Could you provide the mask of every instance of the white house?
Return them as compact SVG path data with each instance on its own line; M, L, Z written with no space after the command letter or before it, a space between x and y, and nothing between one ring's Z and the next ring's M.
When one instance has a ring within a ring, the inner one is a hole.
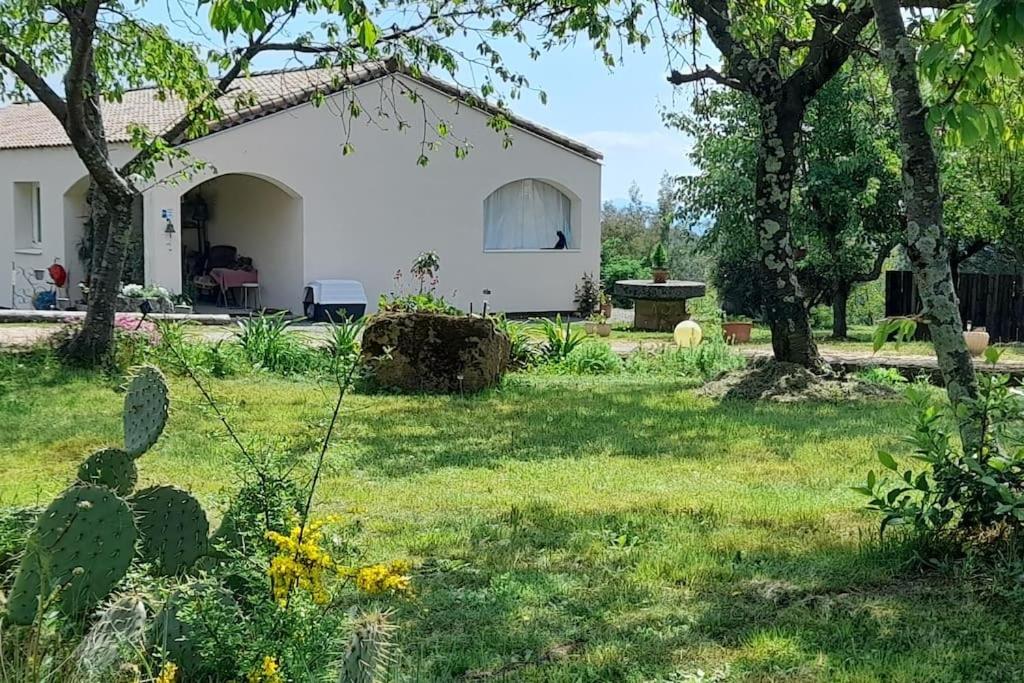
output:
M348 279L362 281L372 309L379 294L395 290L395 271L405 270L420 251L435 250L441 258L439 292L464 309L487 298L492 309L514 312L571 311L575 288L582 275L600 269L600 153L538 125L513 117L508 132L512 145L488 126L489 112L452 85L429 77L413 78L372 63L347 72L342 80L324 70L287 71L249 76L228 94L222 107L231 113L207 134L184 145L193 159L205 161L207 168L187 179L176 178L172 168L160 168L155 182L144 191L141 210L146 281L178 291L209 267L209 247L229 245L257 271L264 306L300 312L304 283L316 279ZM0 289L0 306L27 307L25 273L34 278L57 259L69 270L72 300L85 273L77 253L87 212L85 171L59 125L41 103L26 103L0 108L0 263L13 264L15 285ZM130 123L161 131L182 115L183 104L145 89L126 93L121 102L104 103L104 117L114 159L130 159ZM418 165L425 131L436 130L437 120L445 121L452 135L473 144L467 157L457 160L450 146L428 153L429 165ZM355 100L366 113L355 119L344 114ZM554 249L560 230L565 234L566 249ZM315 92L325 95L319 106L310 102ZM342 155L346 141L355 152Z

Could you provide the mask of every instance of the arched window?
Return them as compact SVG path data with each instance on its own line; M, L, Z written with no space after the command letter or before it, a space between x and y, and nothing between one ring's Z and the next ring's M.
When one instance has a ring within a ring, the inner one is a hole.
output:
M524 179L506 184L487 197L484 202L484 250L528 250L554 248L559 242L558 231L565 235L564 248L574 249L578 248L577 238L572 228L572 208L570 198L550 184L536 179Z

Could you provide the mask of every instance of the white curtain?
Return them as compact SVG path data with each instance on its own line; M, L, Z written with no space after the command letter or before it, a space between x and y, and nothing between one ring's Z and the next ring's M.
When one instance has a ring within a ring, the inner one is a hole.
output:
M540 180L526 179L507 184L491 194L484 202L485 224L485 250L510 250L552 248L558 240L557 231L565 233L568 248L575 248L571 227L571 203L568 197L554 187Z

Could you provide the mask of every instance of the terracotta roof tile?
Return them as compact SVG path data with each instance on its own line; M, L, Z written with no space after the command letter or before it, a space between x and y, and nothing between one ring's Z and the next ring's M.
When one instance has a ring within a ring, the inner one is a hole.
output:
M344 87L361 84L387 75L389 67L379 62L369 62L352 68L341 75L335 69L305 69L256 74L239 81L218 101L226 117L210 126L210 132L226 129L266 115L308 102L314 92L335 93ZM130 126L141 125L152 131L164 132L185 114L185 102L176 98L159 99L154 88L127 91L119 102L105 101L102 105L107 141L115 143L131 141ZM34 148L68 146L70 142L63 129L41 102L11 104L0 108L0 149ZM601 159L601 154L585 145L532 122L512 116L515 125L593 159ZM466 99L470 94L444 81L424 75L419 80L451 96Z

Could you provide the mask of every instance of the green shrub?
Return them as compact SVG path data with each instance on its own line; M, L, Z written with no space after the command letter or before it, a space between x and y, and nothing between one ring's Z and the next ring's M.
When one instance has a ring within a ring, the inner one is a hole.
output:
M864 485L854 489L869 497L868 507L882 513L881 532L891 526L905 526L927 537L936 537L953 531L995 537L1024 530L1024 442L1021 429L1024 424L1024 401L1009 390L1009 376L979 373L979 397L962 404L955 420L936 405L931 392L915 387L908 390L908 395L917 410L913 430L907 440L914 450L913 459L925 465L920 471L909 465L901 468L894 456L882 451L878 456L883 469L878 472L869 471ZM964 446L956 434L958 421L968 426L969 442Z
M443 296L439 296L429 292L420 294L392 295L381 294L378 301L379 312L416 313L433 313L449 315L462 315L462 311L447 302Z
M639 349L625 359L625 369L627 373L642 375L696 377L707 381L723 373L746 366L746 358L727 345L720 335L712 335L695 348L684 348L670 347L653 350Z
M859 380L866 383L890 387L899 387L907 384L907 379L895 368L888 368L872 367L860 371L856 373L855 377Z
M569 374L588 375L599 375L616 373L622 370L623 363L620 357L605 343L594 341L587 341L574 348L556 365L559 369Z
M885 316L885 286L884 277L874 281L855 286L848 300L847 317L849 323L859 325L873 325Z
M584 273L580 281L575 290L575 302L577 305L577 311L581 317L588 317L597 310L600 300L600 289L598 281L592 274Z
M509 339L511 347L510 364L513 369L525 369L533 366L539 361L541 354L540 345L529 335L527 323L510 321L504 315L500 314L494 317L495 324Z
M541 323L545 338L545 342L542 347L542 352L547 362L558 362L565 358L586 339L586 334L582 329L572 328L568 320L563 324L560 314L555 320L545 319Z
M360 335L365 325L365 319L351 320L347 318L337 322L330 319L328 330L329 332L326 344L327 355L334 361L341 362L349 362L359 355L360 349Z
M253 367L275 373L290 374L312 371L320 368L323 364L322 355L313 350L290 329L291 321L286 320L283 313L257 316L239 321L239 328L236 332L236 340L245 358Z

